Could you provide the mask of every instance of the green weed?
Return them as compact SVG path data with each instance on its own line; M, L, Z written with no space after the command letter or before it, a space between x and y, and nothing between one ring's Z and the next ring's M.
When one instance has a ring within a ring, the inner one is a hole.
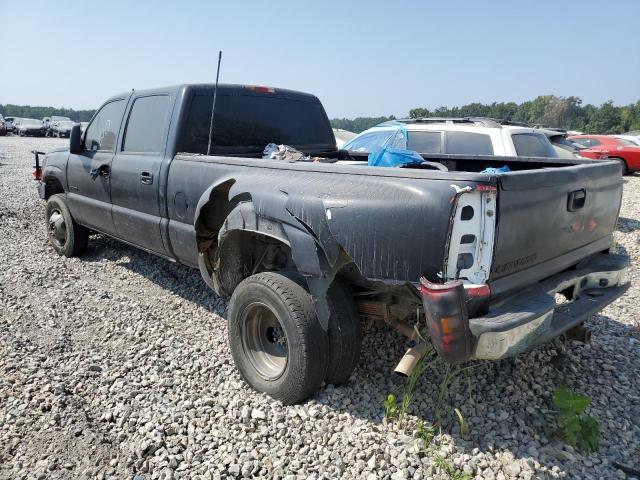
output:
M468 427L465 422L464 418L461 412L458 408L454 408L454 411L457 417L459 426L460 433L462 437L466 437L468 434Z
M420 439L422 446L421 450L423 453L427 453L431 451L432 447L432 443L435 436L435 429L433 425L426 423L422 420L418 420L416 427L416 437Z
M410 406L413 396L413 392L418 379L421 375L425 368L425 365L421 359L415 367L408 378L404 393L403 392L402 402L399 411L398 420L401 425L403 421L408 408Z
M564 387L557 387L554 391L553 398L553 402L559 414L558 419L559 432L564 441L568 444L576 447L585 452L592 452L597 450L599 441L600 427L598 421L592 417L585 414L586 408L591 404L591 397L576 394Z
M438 468L445 472L451 480L473 480L473 475L462 471L451 464L444 458L440 456L436 455L434 459L434 465Z
M396 416L398 409L394 394L389 393L386 398L384 402L384 406L385 420L390 421L397 417Z

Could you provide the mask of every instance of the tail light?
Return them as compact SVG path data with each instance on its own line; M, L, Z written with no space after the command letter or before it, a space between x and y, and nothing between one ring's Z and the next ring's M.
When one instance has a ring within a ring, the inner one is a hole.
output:
M419 287L422 297L428 328L434 347L440 356L444 360L450 363L458 363L466 360L471 356L472 341L467 312L465 291L462 280L449 281L444 284L436 284L429 282L426 278L421 278Z
M35 150L32 151L35 157L35 162L34 169L32 175L36 181L42 181L42 172L45 166L46 158L42 160L42 166L40 163L39 155L45 155L45 152L42 152Z

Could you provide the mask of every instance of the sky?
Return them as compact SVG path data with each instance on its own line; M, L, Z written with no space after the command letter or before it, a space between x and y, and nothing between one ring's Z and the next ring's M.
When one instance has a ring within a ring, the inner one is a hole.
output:
M585 103L599 104L610 99L619 106L640 100L640 4L639 0L526 1L400 0L304 1L192 0L170 1L0 0L0 103L23 104L86 109L98 108L107 97L123 91L184 83L214 82L218 49L223 51L220 82L263 85L306 91L320 97L330 118L387 115L405 116L411 108L461 105L472 102L523 101L547 94L581 97Z

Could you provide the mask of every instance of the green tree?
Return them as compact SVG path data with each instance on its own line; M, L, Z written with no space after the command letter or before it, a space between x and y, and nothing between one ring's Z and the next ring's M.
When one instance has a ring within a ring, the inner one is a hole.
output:
M409 118L432 117L488 117L521 122L533 125L539 124L550 127L556 127L593 133L610 134L640 129L640 101L626 106L615 106L611 100L598 107L590 104L583 105L582 100L574 96L565 97L550 95L545 95L519 104L512 102L494 102L490 104L474 103L453 107L440 106L434 110L423 107L412 108L409 112ZM331 120L334 127L347 129L357 133L394 117L359 117L352 120L344 118Z

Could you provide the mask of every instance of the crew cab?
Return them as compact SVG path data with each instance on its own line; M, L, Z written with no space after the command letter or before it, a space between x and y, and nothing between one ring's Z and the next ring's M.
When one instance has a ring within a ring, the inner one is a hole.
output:
M523 157L432 154L424 163L401 168L370 167L366 155L337 150L333 131L320 101L312 95L276 88L233 85L183 85L117 94L100 107L83 134L78 125L72 128L69 148L48 152L42 165L36 152L36 175L40 196L45 200L48 241L59 255L81 255L92 232L99 232L168 259L199 269L206 284L217 294L229 298L228 339L236 367L251 386L289 404L310 396L323 383L346 383L358 363L361 341L360 316L386 321L416 343L397 368L404 375L426 351L425 336L445 362L461 362L472 359L499 359L520 354L569 331L579 331L584 320L624 293L629 285L624 276L626 260L609 252L622 195L621 165L617 162ZM306 154L295 161L262 158L266 144L286 144ZM496 173L505 164L509 172Z

